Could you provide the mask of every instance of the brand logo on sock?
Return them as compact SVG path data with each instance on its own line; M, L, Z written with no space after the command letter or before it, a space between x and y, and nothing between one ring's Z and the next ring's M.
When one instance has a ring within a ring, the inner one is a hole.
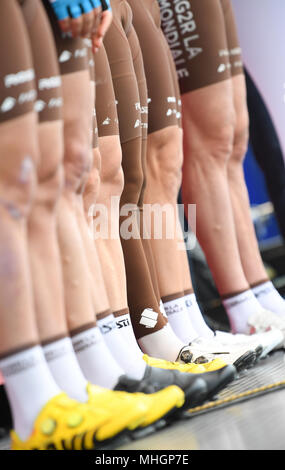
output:
M17 360L16 361L11 363L6 366L2 366L2 372L5 377L7 377L15 375L21 373L26 370L36 366L41 362L41 359L40 359L36 357L28 357L30 358L25 358Z
M115 320L113 320L107 323L101 324L99 326L101 333L105 335L106 334L110 333L112 330L116 329L116 324Z
M165 306L165 309L167 316L172 316L170 315L176 314L183 311L183 309L177 304L169 306Z
M95 337L97 336L91 334L89 337L73 340L73 347L75 352L78 353L90 348L91 347L99 343L98 337Z
M140 321L139 323L147 328L153 328L156 326L158 317L158 313L154 312L153 309L149 308L147 308L142 312Z
M227 307L233 307L242 303L250 299L250 296L246 295L245 296L239 299L237 299L230 301L231 300L226 300L225 303Z
M128 319L124 319L122 320L118 320L117 319L116 324L118 328L119 329L120 329L124 327L126 327L130 325L130 323Z
M254 295L258 298L261 296L265 295L273 291L274 291L274 287L272 286L269 286L262 288L262 290L256 291L258 292L254 291Z

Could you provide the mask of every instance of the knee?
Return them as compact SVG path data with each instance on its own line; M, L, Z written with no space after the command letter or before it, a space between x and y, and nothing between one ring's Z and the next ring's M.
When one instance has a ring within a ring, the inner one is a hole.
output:
M95 204L98 200L100 190L101 178L100 180L101 162L101 157L99 149L95 148L93 151L93 164L92 169L89 174L88 180L84 189L83 198L85 211L88 213L90 207Z
M147 177L149 183L147 187L148 193L156 190L156 188L163 192L167 199L177 198L178 192L181 184L181 180L183 159L183 153L181 149L181 143L182 137L179 129L174 127L173 127L162 130L161 132L150 135L148 141Z
M28 218L35 199L37 180L35 160L32 156L23 155L13 166L13 168L8 168L0 175L0 204L10 215L14 219Z
M50 152L46 143L45 143L43 152L41 152L40 164L37 170L37 179L38 183L37 185L35 201L38 208L42 207L44 210L53 211L59 198L64 186L63 156L63 142L57 142L57 145L54 146L52 154Z
M243 117L238 119L237 124L234 131L234 136L233 149L231 157L229 161L229 165L234 164L242 165L247 151L248 146L249 132L249 120L246 112Z
M101 173L101 186L104 193L104 197L113 197L111 196L121 197L124 187L124 175L122 167L122 153L120 145L112 147L112 150L108 156L108 159L104 159L102 162Z
M199 168L203 171L211 171L215 168L220 168L225 169L232 154L233 153L236 121L235 112L227 110L223 115L218 117L212 116L207 116L195 125L190 133L185 133L187 145L186 143L185 164L191 163L194 169Z
M76 193L80 192L88 180L89 175L92 168L92 150L88 142L81 142L80 139L72 138L67 138L65 142L64 161L65 183L65 190L71 192Z
M63 190L64 184L64 172L62 164L58 164L46 177L47 178L38 181L36 193L35 202L38 208L42 207L43 210L47 211L52 214L56 207L59 198Z
M102 156L102 162L100 174L101 183L100 188L100 199L109 199L113 196L120 198L122 194L124 187L124 175L122 167L122 150L120 144L116 145L112 145L111 149L106 157Z

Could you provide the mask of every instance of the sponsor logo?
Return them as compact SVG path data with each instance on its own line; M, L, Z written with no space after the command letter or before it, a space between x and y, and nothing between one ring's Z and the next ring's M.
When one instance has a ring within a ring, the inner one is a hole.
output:
M43 111L46 106L46 103L42 100L37 100L34 107L35 111L39 113Z
M7 97L2 103L0 108L2 113L8 112L9 111L13 109L16 104L16 99L12 97Z
M64 50L66 51L63 51L59 57L59 61L60 63L64 63L70 60L72 56L72 53L70 51Z
M76 58L80 58L88 56L87 55L87 49L85 48L81 49L77 49L74 53L74 57Z
M51 108L58 108L62 106L63 105L63 101L61 97L57 98L51 98L51 99L48 104L48 107Z
M223 63L219 65L217 71L218 73L222 73L226 71L227 67L226 68L226 64Z
M167 306L166 304L165 308L165 311L168 317L174 314L176 314L183 311L183 308L177 304L173 304L175 305Z
M18 100L19 104L23 104L27 102L31 102L35 100L37 96L37 94L36 90L29 90L31 91L21 93Z
M7 88L9 88L13 86L17 86L21 84L26 83L33 80L35 77L35 73L33 69L28 69L28 70L17 72L19 73L14 74L10 74L4 77L4 83Z
M147 328L153 328L156 326L158 317L158 313L154 312L153 309L149 308L147 308L142 312L140 321L139 323Z
M117 319L116 324L119 330L120 329L126 327L130 325L130 323L128 319L121 319L123 320L118 320Z
M115 320L113 320L107 323L102 324L99 326L100 330L103 335L110 333L112 330L116 329L116 324Z
M47 90L60 87L61 85L61 77L59 76L55 76L53 77L40 79L39 82L39 90Z
M111 118L107 117L103 122L102 125L109 125L111 121Z

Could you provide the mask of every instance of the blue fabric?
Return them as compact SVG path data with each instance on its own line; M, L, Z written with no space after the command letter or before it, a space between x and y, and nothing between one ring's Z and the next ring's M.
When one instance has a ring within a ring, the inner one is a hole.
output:
M83 13L88 13L94 9L101 6L100 0L57 0L50 3L58 20L63 20L69 17L76 18L80 17Z

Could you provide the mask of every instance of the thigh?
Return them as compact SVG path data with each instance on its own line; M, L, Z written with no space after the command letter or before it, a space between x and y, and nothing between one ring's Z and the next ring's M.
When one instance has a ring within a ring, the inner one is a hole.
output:
M88 47L88 59L89 73L91 92L91 109L92 117L91 136L90 136L92 148L97 149L99 145L98 134L98 128L96 110L96 105L95 101L96 95L95 62L95 57L92 50L92 43L91 39L87 38L86 37L85 41Z
M231 68L228 50L224 13L220 0L190 0L178 1L158 0L160 6L161 18L161 25L173 55L179 80L180 88L182 94L217 83L230 78L231 74Z
M37 88L37 93L36 110L38 113L40 123L47 121L62 120L62 105L61 82L60 73L57 58L55 44L49 22L42 4L36 0L24 0L22 3L22 11L29 36L35 72Z
M1 78L0 83L0 205L4 205L12 213L13 208L30 200L31 191L34 181L34 170L38 155L37 126L37 115L34 110L36 95L36 89L35 74L28 34L21 10L16 0L3 0L0 4L0 17L1 21L0 34L0 74ZM15 209L15 217L20 213ZM25 203L25 212L27 208Z
M241 53L242 53L239 41L236 23L233 9L231 0L221 0L221 4L224 16L224 20L226 32L228 49L231 67L231 75L233 76L240 75L244 73Z
M175 91L168 56L161 38L157 15L155 17L155 4L148 2L138 2L135 0L128 0L133 12L133 22L135 30L139 40L140 46L142 52L149 99L149 105L148 134L152 133L167 127L177 125L177 107Z
M141 123L141 114L139 90L134 67L131 49L128 40L127 35L132 22L132 15L129 7L125 2L118 0L113 0L111 3L114 15L112 24L105 37L104 43L107 54L112 76L113 85L116 99L119 119L119 129L121 144L142 136Z
M98 133L99 137L106 137L115 135L119 135L119 128L117 108L116 99L112 80L112 76L105 47L103 44L102 46L96 54L95 57L96 79L96 104L95 104L98 127Z
M69 74L84 70L88 70L88 45L81 37L73 38L66 34L62 34L56 18L48 0L42 0L44 6L50 22L56 46L61 75Z
M184 164L195 156L204 161L209 161L210 156L216 153L229 155L231 154L236 122L236 114L233 99L233 88L232 79L225 80L182 95L184 142L186 150Z
M92 100L92 94L90 84L89 46L87 41L81 38L73 38L68 35L63 35L60 30L56 18L48 0L42 0L52 28L60 71L62 82L63 112L64 134L64 156L65 178L65 187L72 192L79 191L90 169L92 161L91 144L91 137L90 133L93 125L92 118L93 120L92 111L94 107L94 99Z
M36 97L35 74L29 40L26 27L23 18L22 12L16 0L4 0L0 2L0 16L1 20L0 35L1 46L0 49L0 61L1 65L0 74L1 78L0 83L0 123L10 120L34 110L34 104Z

